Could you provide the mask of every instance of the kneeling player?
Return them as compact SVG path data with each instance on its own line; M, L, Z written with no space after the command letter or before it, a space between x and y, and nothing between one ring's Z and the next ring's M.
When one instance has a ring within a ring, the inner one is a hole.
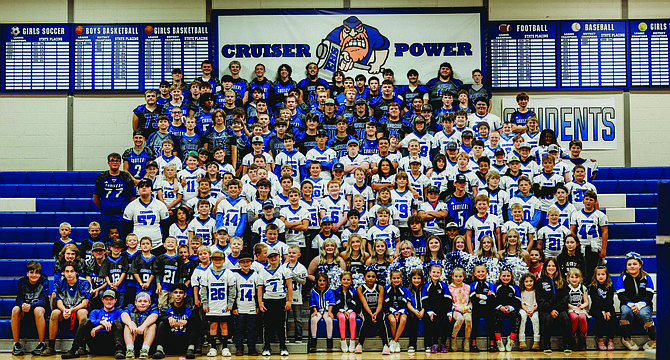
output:
M172 295L173 303L163 310L158 321L156 342L157 348L153 356L154 359L161 359L165 357L165 354L181 354L186 353L186 359L195 359L195 347L200 335L200 323L199 315L193 306L187 305L185 301L188 289L186 285L182 283L176 283L172 289Z
M121 315L121 321L125 324L124 333L124 339L126 347L126 359L133 359L135 356L135 343L141 340L142 344L139 356L142 359L147 359L149 355L149 351L156 334L156 323L159 313L157 307L151 303L151 298L149 294L145 292L141 292L136 295L134 304L128 305Z

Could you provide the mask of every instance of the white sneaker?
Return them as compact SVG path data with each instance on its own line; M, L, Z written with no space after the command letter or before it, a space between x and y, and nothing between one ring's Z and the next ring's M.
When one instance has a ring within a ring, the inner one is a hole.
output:
M341 350L343 353L347 353L349 349L347 344L346 339L341 339Z
M656 349L656 341L649 340L648 342L644 344L643 349L647 350L650 349Z
M407 352L410 353L414 353L415 351L415 347L411 346L409 346Z
M349 339L349 347L348 349L350 353L354 353L356 348L356 344L355 340L351 339L350 341Z
M271 356L271 350L269 349L263 349L262 354L262 356Z
M226 347L225 346L222 350L222 356L226 357L230 357L231 355L231 354L230 350Z
M509 339L509 336L508 339L505 350L508 352L511 352L514 348L514 340Z
M289 355L289 351L285 348L283 349L281 349L280 354L280 356L287 356Z
M395 341L394 342L394 349L396 353L397 353L401 352L401 348L399 342Z
M391 353L391 352L389 348L389 346L385 345L384 346L382 352L383 355L390 355Z
M397 352L396 349L396 344L397 344L394 340L390 340L389 343L389 350L393 353Z
M505 352L505 346L503 344L502 340L497 340L497 345L499 353L500 352Z
M216 347L211 347L213 348L210 348L207 354L208 357L216 357L217 355L217 351Z
M639 348L637 344L631 339L627 340L623 338L622 337L621 341L623 345L631 351L635 351L639 350Z

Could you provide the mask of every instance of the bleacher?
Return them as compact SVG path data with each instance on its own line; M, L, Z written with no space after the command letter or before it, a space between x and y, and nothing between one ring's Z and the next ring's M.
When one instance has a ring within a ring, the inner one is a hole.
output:
M71 237L78 242L88 236L87 225L98 218L97 207L92 203L93 184L98 172L0 172L0 236L2 240L0 248L0 339L11 339L10 314L13 306L18 277L25 275L26 262L36 259L42 263L44 273L51 277L53 273L52 244L58 237L58 225L65 220L73 225ZM655 280L657 271L656 252L657 183L659 179L670 179L670 167L643 167L637 168L601 168L594 183L598 190L600 208L607 213L610 222L607 264L615 281L625 266L625 254L633 250L643 255L645 269ZM303 310L304 335L306 339L308 328L308 312ZM637 341L640 345L645 340L643 328L637 328ZM291 353L306 352L306 345L289 347ZM11 340L1 340L0 350L10 350ZM379 340L370 339L370 348L381 347ZM25 328L23 332L34 339L34 331ZM401 340L402 347L406 349L408 339L404 336ZM320 337L325 335L325 328L322 324L319 328ZM334 338L338 338L338 326L334 325ZM485 348L484 339L480 338L480 348ZM319 341L319 348L325 348L325 341ZM593 348L593 339L589 338L589 348ZM293 325L289 325L289 335L292 335ZM529 321L527 334L532 333ZM419 347L424 343L419 336ZM623 348L617 339L617 348ZM590 334L594 325L590 324ZM418 332L423 333L421 325ZM509 332L509 323L505 326ZM65 346L56 346L61 350Z

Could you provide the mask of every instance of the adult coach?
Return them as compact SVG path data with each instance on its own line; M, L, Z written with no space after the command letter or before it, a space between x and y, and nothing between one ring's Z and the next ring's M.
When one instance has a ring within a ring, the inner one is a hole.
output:
M162 228L169 217L169 213L165 204L152 196L152 182L148 179L143 179L137 185L139 197L128 204L123 213L123 240L131 232L137 235L139 239L146 236L152 238L152 252L156 255L164 253L162 245L163 235Z
M121 155L117 153L110 153L107 158L109 170L101 172L96 178L93 201L100 210L100 221L103 234L107 234L108 229L112 226L122 228L122 219L123 213L126 207L135 197L135 183L133 177L127 172L120 170L121 164Z

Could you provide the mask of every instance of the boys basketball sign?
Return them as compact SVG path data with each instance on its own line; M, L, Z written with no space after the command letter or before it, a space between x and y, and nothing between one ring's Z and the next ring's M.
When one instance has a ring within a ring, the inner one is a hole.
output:
M469 79L471 71L476 68L483 69L482 46L482 13L478 10L468 9L457 12L399 10L323 10L265 11L245 12L215 11L214 22L217 36L216 43L216 58L220 76L226 73L228 64L235 59L242 64L242 77L252 77L255 65L261 63L266 66L266 77L275 80L275 70L282 64L289 64L293 69L292 79L299 80L304 76L302 71L307 63L313 62L318 65L322 77L328 79L336 71L342 71L347 76L380 74L387 68L403 71L414 68L420 73L420 81L426 82L434 76L441 63L447 61L452 63L456 78ZM404 80L404 75L396 75Z

